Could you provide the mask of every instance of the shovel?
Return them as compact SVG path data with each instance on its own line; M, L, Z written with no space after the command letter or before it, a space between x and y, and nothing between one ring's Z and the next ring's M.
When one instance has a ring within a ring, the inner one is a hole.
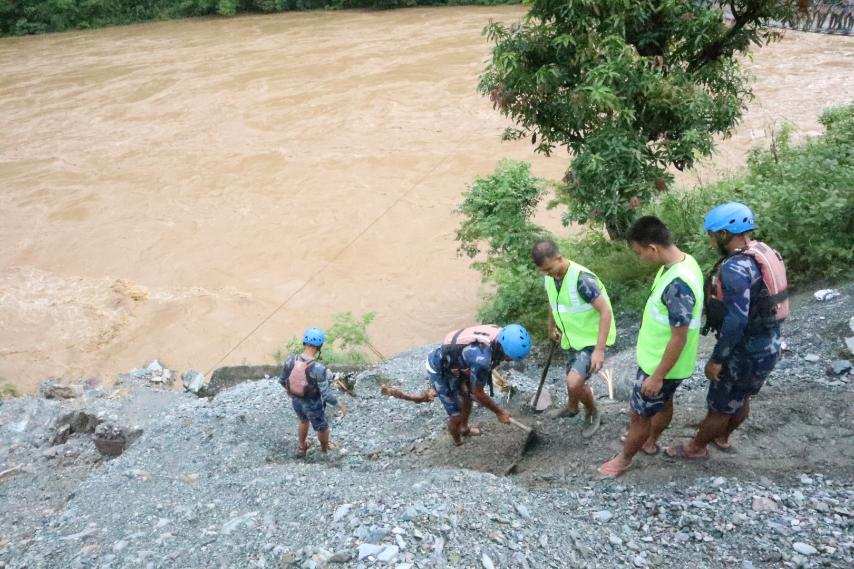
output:
M523 455L536 445L539 439L535 430L531 427L511 417L509 423L518 428L526 433L526 438L522 450L521 455Z
M530 403L530 406L533 412L538 413L545 411L549 407L551 400L550 396L547 391L545 396L541 402L541 394L546 377L548 373L553 356L558 343L552 340L546 362L542 372L541 379L536 392Z

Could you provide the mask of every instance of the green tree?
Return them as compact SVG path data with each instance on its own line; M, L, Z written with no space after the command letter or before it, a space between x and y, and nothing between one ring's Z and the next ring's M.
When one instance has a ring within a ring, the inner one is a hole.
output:
M546 230L530 220L546 190L544 181L532 176L529 163L504 160L497 167L494 173L486 177L479 177L465 193L458 211L464 217L457 231L459 253L473 259L472 267L481 272L482 280L494 293L487 296L478 316L482 322L502 324L519 322L535 330L542 328L546 312L541 280L530 258L531 247L538 238L550 236Z
M569 207L563 221L604 222L612 238L623 236L639 207L673 182L669 167L691 168L696 158L711 155L715 135L729 135L752 95L747 75L737 59L753 45L765 45L778 35L762 25L768 19L783 19L793 8L786 0L738 0L723 2L734 20L728 25L717 2L680 0L528 0L530 10L521 22L513 24L491 23L484 32L494 44L491 61L480 78L479 91L490 96L495 106L517 124L504 132L505 139L530 138L538 152L548 155L557 147L565 147L574 155L557 197Z

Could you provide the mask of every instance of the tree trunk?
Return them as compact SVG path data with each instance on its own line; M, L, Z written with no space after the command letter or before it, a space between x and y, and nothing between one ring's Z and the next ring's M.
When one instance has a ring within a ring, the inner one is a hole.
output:
M612 241L625 239L630 224L625 221L617 218L610 218L605 221L605 225L609 236Z

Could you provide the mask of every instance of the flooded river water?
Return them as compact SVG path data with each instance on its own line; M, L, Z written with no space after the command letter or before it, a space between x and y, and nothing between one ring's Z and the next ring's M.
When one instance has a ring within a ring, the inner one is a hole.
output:
M503 156L533 160L535 174L559 179L567 165L566 155L546 159L532 155L528 144L499 141L506 122L474 90L489 49L480 32L490 18L512 20L524 13L520 7L462 8L375 12L311 12L225 19L189 20L0 40L0 377L27 391L46 376L109 378L156 356L173 368L207 370L295 291L293 298L226 359L226 363L266 362L283 341L308 325L328 325L333 312L377 312L371 331L377 347L386 354L443 337L445 331L472 321L480 297L479 278L455 252L454 231L460 219L451 212L468 182L491 171ZM757 53L749 65L756 77L756 99L735 137L723 142L718 157L698 170L703 181L742 164L748 147L762 141L768 126L789 119L805 134L818 132L817 116L825 106L847 100L854 91L854 39L788 32L785 41Z

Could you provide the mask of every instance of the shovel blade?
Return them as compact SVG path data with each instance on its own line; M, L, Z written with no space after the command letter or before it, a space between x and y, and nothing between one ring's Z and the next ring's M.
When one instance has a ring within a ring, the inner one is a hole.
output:
M531 399L530 404L531 409L536 412L542 412L549 408L551 404L551 398L550 394L548 390L544 389L540 394L539 399L535 401L536 397L536 393Z

